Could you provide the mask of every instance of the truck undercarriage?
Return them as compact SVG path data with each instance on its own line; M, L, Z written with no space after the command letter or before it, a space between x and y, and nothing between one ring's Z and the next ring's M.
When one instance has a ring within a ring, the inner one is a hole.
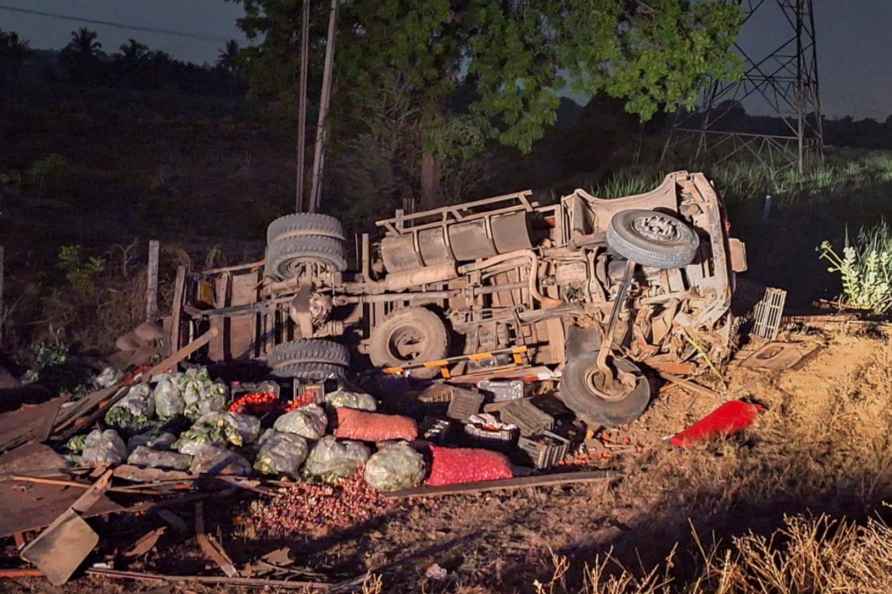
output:
M377 221L383 236L373 243L365 233L359 245L357 270L348 270L343 227L327 215L300 213L279 218L268 226L266 260L242 266L180 275L170 333L175 348L210 327L219 330L207 353L212 361L250 360L265 363L279 376L313 380L342 374L346 367L382 367L421 379L437 376L447 357L522 347L529 364L553 366L561 371L560 397L584 421L605 425L623 424L639 416L650 399L650 388L642 368L694 371L719 364L729 355L733 321L729 311L734 273L746 270L744 245L728 236L729 226L716 191L703 174L680 171L668 175L660 186L646 194L605 200L578 189L553 205L539 206L525 191ZM473 358L460 358L451 372L472 373L479 367Z

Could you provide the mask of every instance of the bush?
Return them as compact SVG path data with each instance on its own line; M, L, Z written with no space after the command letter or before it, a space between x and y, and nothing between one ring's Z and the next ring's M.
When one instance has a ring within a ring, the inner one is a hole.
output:
M79 293L84 296L92 295L96 290L96 279L105 267L105 259L95 256L83 257L81 245L63 245L60 250L58 257L58 267L62 270L71 286Z
M830 263L828 271L840 273L843 289L842 300L848 305L869 310L876 314L883 314L892 307L892 234L886 222L882 221L874 226L861 229L854 244L850 244L847 235L841 257L834 249L829 241L822 242L818 248L820 258Z
M61 189L65 182L69 177L71 172L71 168L67 160L61 155L53 153L45 157L34 162L28 170L28 175L32 183L41 191L53 191Z

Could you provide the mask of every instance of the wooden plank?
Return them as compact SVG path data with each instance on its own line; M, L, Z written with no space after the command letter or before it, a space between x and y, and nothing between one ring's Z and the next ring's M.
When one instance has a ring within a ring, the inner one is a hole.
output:
M611 470L596 470L598 471L577 472L523 477L496 481L484 481L435 487L424 487L402 490L383 494L385 498L433 497L451 495L471 494L490 491L538 487L544 487L612 479L622 477L621 473Z
M699 395L720 400L722 396L717 392L709 388L669 373L663 372L658 372L659 377L684 389L696 395Z
M124 558L137 558L147 553L153 549L161 537L165 534L167 527L162 526L149 531L136 541L130 549L122 554Z
M254 351L256 340L257 314L235 317L229 319L229 332L228 357L234 359L249 357ZM249 273L232 276L230 306L250 305L257 302L257 288L260 282L259 271L254 271Z
M225 358L225 348L228 336L229 319L225 317L212 317L210 320L210 328L217 332L215 339L211 341L209 349L209 359L214 362L223 361ZM228 304L229 288L231 284L231 274L225 273L215 279L214 284L215 297L214 308L225 308Z
M289 590L316 591L353 591L353 587L361 585L366 576L336 584L331 584L320 582L298 581L288 581L258 578L189 575L169 575L107 569L91 568L84 571L88 575L112 579L119 579L143 581L153 583L183 583L222 584L234 587L253 588L265 588Z
M184 297L186 268L182 265L177 267L174 289L171 314L170 336L167 353L174 353L180 346L182 315L182 310Z
M203 508L203 502L200 501L195 503L195 525L196 539L203 553L209 558L217 564L227 577L231 578L240 576L232 561L218 542L205 532Z
M95 391L85 396L73 406L64 409L57 415L53 431L57 432L65 428L82 416L107 399L112 397L120 390L125 390L126 386L120 383L113 386Z
M111 480L112 471L108 470L44 530L21 551L20 557L36 565L47 577L51 583L58 586L64 584L99 542L99 536L84 521L80 514L88 511L101 500Z
M159 265L160 243L156 240L150 240L149 245L147 273L146 306L146 321L153 321L157 319L158 315L158 287Z
M0 390L0 398L9 399L2 404L14 403L14 399L18 394L23 394L23 400L18 407L0 414L0 451L10 450L31 441L45 441L52 430L53 425L62 404L68 400L69 396L64 395L35 404L25 398L32 396L42 397L44 393L31 387L26 387L21 389L7 390Z

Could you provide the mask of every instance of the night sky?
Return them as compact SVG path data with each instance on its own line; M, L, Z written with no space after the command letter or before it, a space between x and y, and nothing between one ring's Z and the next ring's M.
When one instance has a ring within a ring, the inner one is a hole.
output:
M97 31L106 51L113 52L130 37L184 60L213 63L225 39L233 38L245 43L234 21L243 13L240 6L221 0L144 0L140 2L115 0L0 0L0 6L10 6L149 27L194 33L214 40L199 40L138 31L132 31L16 13L0 10L0 29L15 31L31 42L33 48L60 48L68 42L71 30L84 26ZM892 113L892 36L892 0L815 0L818 35L819 64L825 115L832 117L851 115L857 118L872 117L881 121ZM780 42L782 22L773 10L766 9L761 18L751 22L744 31L741 44L755 54L763 53Z

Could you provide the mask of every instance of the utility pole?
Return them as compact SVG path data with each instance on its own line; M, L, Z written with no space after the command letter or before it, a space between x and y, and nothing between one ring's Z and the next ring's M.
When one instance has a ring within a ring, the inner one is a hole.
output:
M788 169L804 173L809 162L823 158L823 130L818 71L817 40L814 11L814 0L722 0L726 3L740 7L743 17L743 28L753 30L755 14L764 20L775 19L781 36L767 53L747 51L737 42L734 46L744 65L744 72L739 80L729 81L715 80L703 89L699 108L695 112L679 114L665 146L663 157L680 153L685 145L690 145L697 157L718 163L747 156L755 159L770 169ZM743 129L732 115L740 105L760 115L767 114L779 121L779 129L770 133L757 129Z
M316 134L316 141L314 149L314 160L311 192L310 197L310 212L316 212L320 206L322 178L324 165L324 147L326 140L326 122L330 103L333 72L333 64L335 48L338 0L332 0L329 18L325 58L320 105Z
M302 24L300 58L300 67L298 97L298 117L296 175L295 211L300 212L304 210L304 192L306 129L308 71L309 67L309 40L310 0L304 0L302 10Z

